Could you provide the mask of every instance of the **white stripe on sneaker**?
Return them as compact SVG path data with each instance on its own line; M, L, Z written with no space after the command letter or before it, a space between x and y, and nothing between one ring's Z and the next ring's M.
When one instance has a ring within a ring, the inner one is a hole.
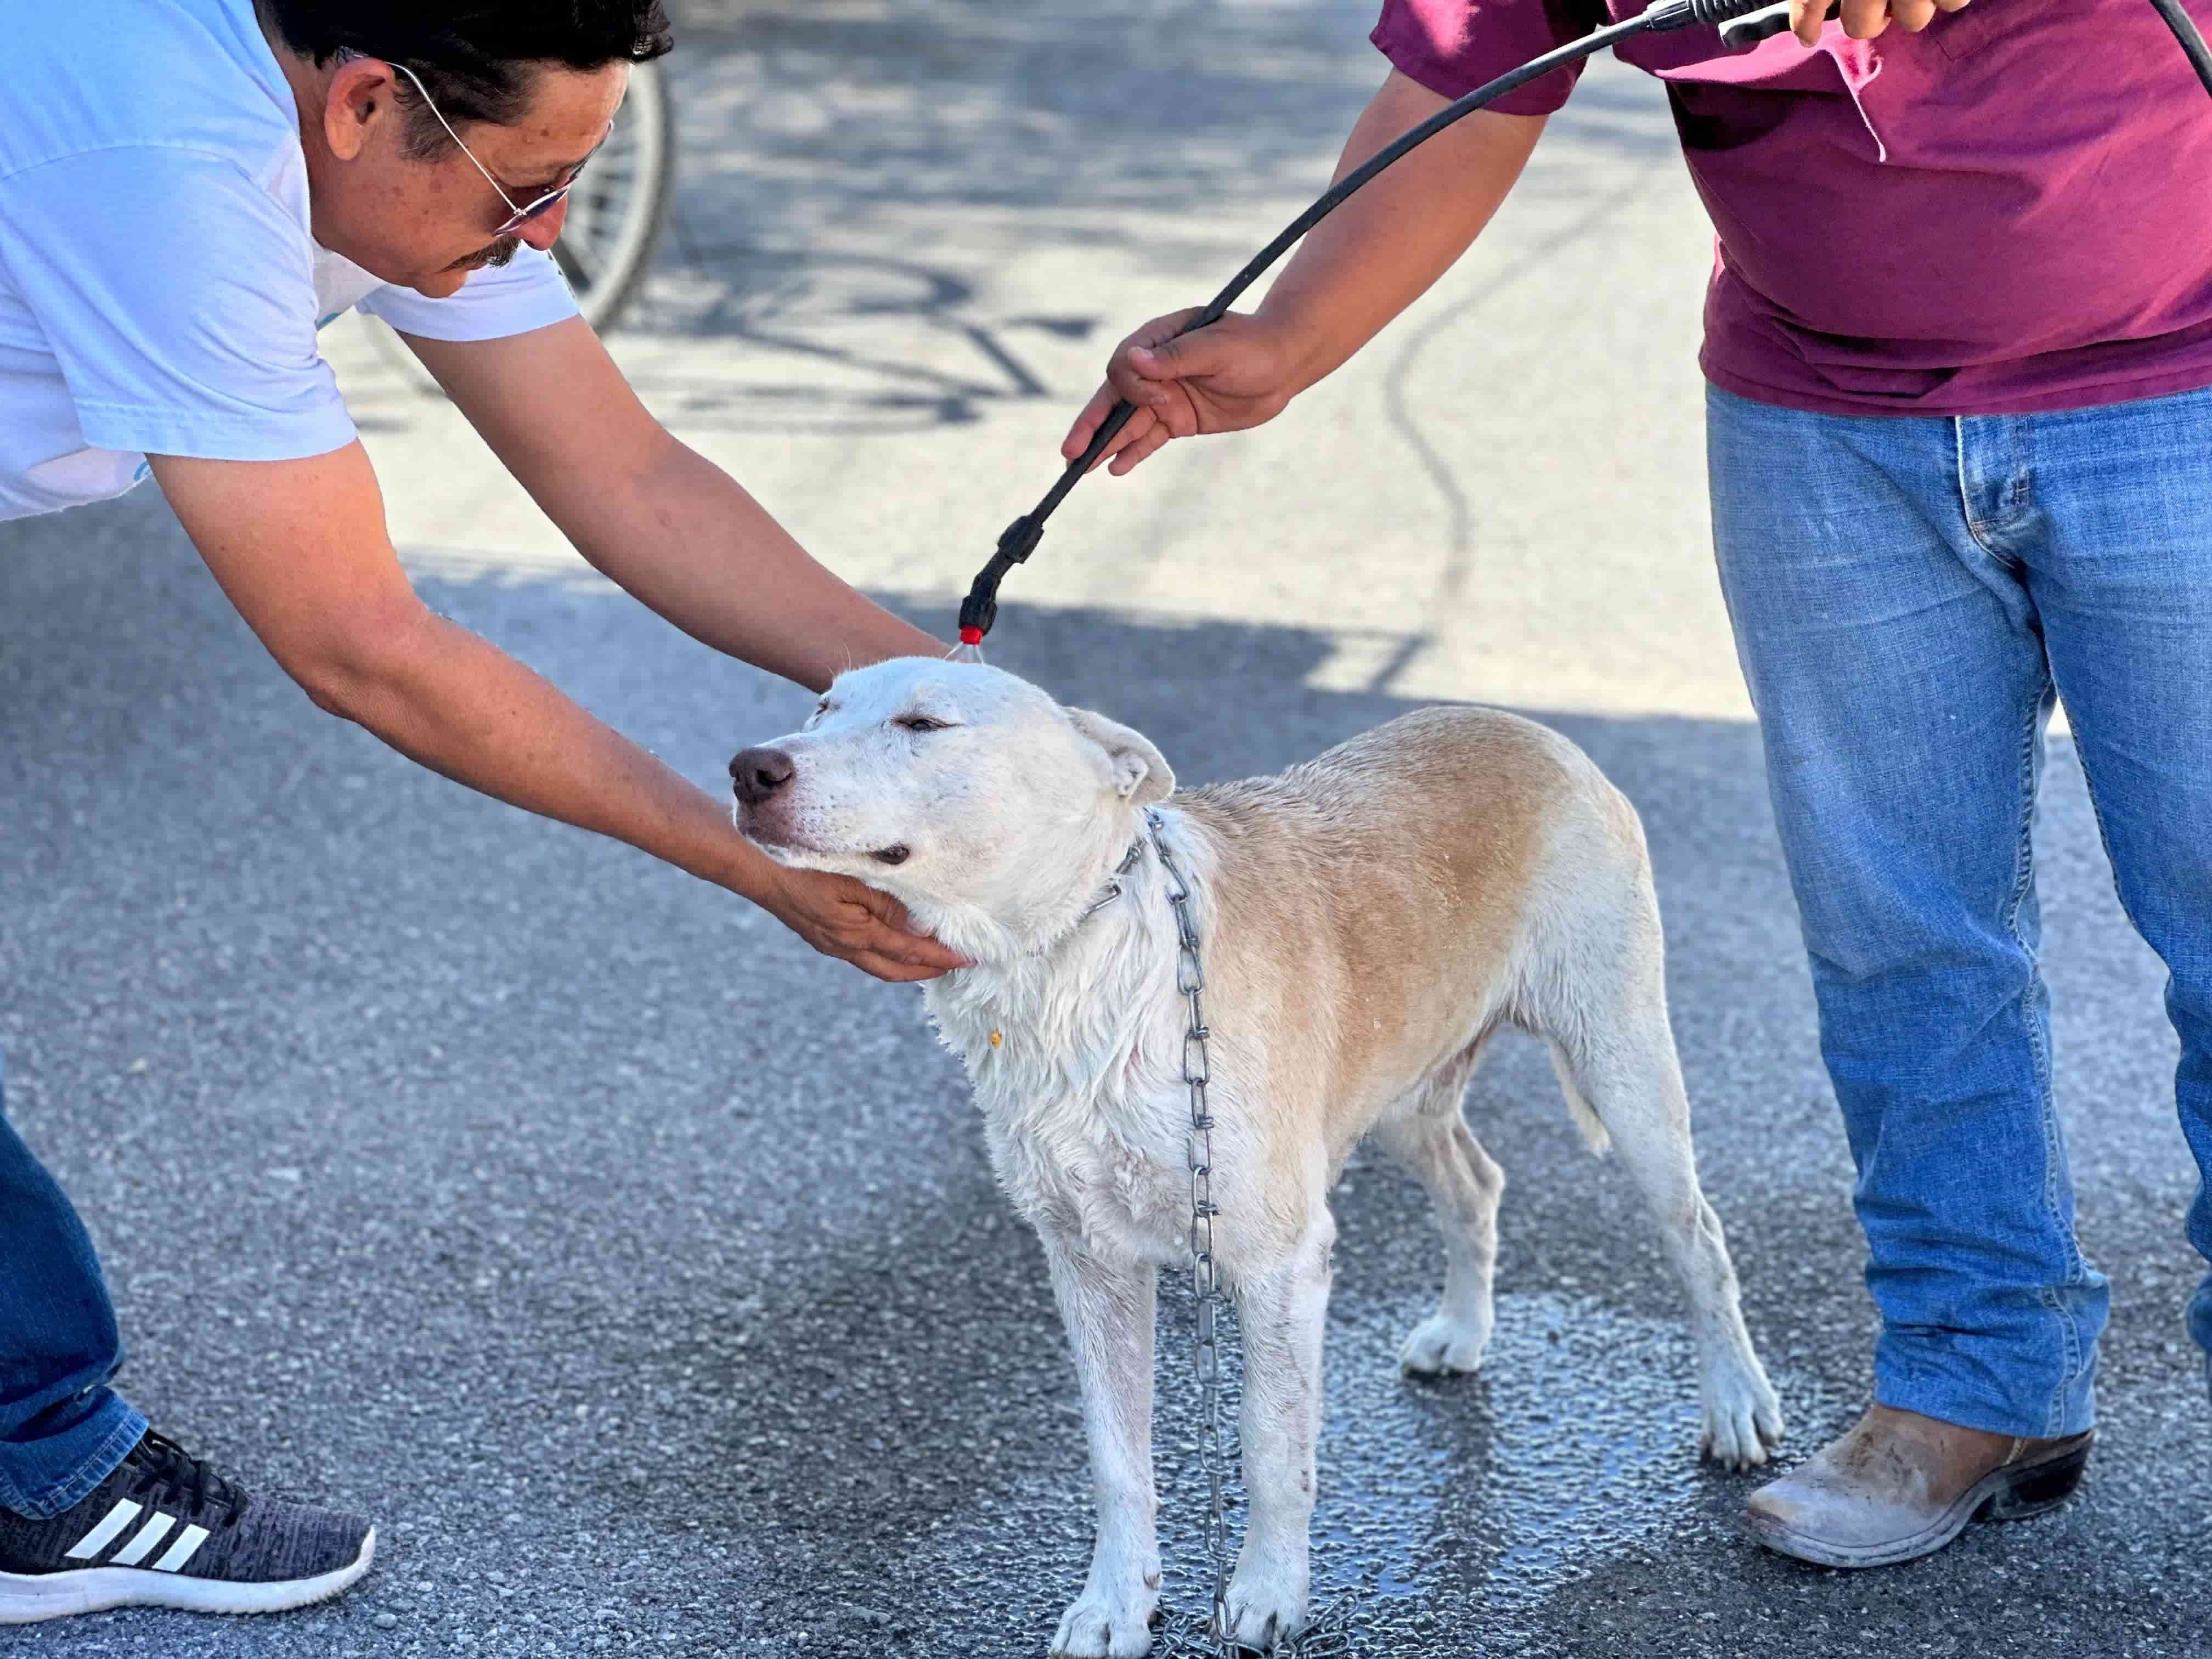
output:
M86 1559L97 1556L141 1511L142 1505L131 1500L119 1499L100 1522L65 1553L68 1559Z
M206 1528L195 1525L187 1527L162 1557L153 1564L153 1571L175 1572L186 1564L209 1534Z
M145 1557L176 1523L176 1517L157 1510L125 1547L110 1559L108 1565L113 1566L134 1566Z

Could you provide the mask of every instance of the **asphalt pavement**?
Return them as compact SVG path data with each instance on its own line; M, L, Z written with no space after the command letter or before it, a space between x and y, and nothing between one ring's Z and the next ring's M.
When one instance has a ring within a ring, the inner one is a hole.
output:
M312 708L231 613L155 495L0 528L0 1036L11 1116L74 1194L102 1248L132 1354L122 1382L165 1431L270 1485L375 1516L376 1571L325 1607L248 1621L127 1611L0 1633L0 1654L64 1656L1036 1656L1084 1574L1090 1511L1077 1398L1036 1246L991 1184L976 1119L912 991L866 982L713 888L441 781ZM1439 293L1277 427L1084 486L1007 594L993 659L1148 732L1188 781L1275 769L1425 701L1479 698L1544 718L1584 745L1644 813L1669 930L1671 996L1704 1170L1800 1456L1850 1421L1866 1395L1874 1323L1790 901L1705 549L1692 350L1706 240L1653 86L1601 68L1547 136L1523 194ZM1361 1656L2188 1655L2205 1650L2212 1408L2179 1310L2200 1270L2180 1232L2194 1178L2172 1116L2161 969L2128 931L2063 736L2038 830L2057 1068L2088 1253L2114 1279L2098 1457L2073 1504L1898 1570L1846 1576L1760 1554L1731 1528L1752 1477L1699 1468L1690 1351L1673 1284L1620 1170L1580 1150L1536 1045L1504 1042L1470 1091L1469 1119L1506 1171L1498 1334L1482 1376L1441 1386L1400 1380L1395 1345L1435 1297L1441 1263L1419 1192L1382 1163L1355 1164L1342 1189L1315 1566L1322 1593L1362 1585ZM617 353L675 428L732 467L833 564L939 629L1000 526L1050 482L1057 433L1123 328L1209 292L1326 179L1337 141L1381 73L1358 3L794 3L715 17L676 60L687 151L678 235ZM424 593L711 787L732 750L795 724L805 695L687 641L590 574L368 331L349 321L329 341L381 471L398 541ZM1170 1602L1200 1597L1183 1292L1164 1297L1159 1439Z

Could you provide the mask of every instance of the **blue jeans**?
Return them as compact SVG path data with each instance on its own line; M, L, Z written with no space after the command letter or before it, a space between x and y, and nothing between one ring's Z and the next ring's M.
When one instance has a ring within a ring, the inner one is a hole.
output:
M89 1237L63 1192L8 1124L0 1091L0 1507L43 1519L76 1504L117 1467L144 1433L146 1420L106 1386L123 1358L114 1316Z
M1740 654L1761 724L1771 795L1810 957L1823 1048L1858 1173L1855 1203L1870 1248L1867 1280L1884 1321L1875 1367L1880 1401L1973 1428L2034 1437L2072 1434L2092 1425L2096 1346L2108 1314L2108 1285L2077 1247L2065 1146L2052 1104L2046 990L2038 966L2039 916L2029 833L2054 690L2063 697L2123 905L2170 971L2166 1007L2182 1042L2176 1097L2201 1182L2186 1223L2192 1244L2212 1253L2212 391L2030 416L1830 416L1756 404L1709 387L1709 461L1717 553ZM2212 1277L2190 1306L2191 1334L2212 1351Z

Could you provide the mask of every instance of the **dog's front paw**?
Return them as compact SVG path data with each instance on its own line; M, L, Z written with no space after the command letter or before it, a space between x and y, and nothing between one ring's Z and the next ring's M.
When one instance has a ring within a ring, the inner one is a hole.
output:
M1489 1322L1476 1322L1455 1319L1440 1312L1427 1318L1409 1334L1400 1349L1399 1364L1403 1374L1431 1376L1473 1372L1480 1368L1490 1334Z
M1308 1617L1308 1587L1305 1573L1282 1568L1245 1570L1241 1565L1226 1594L1231 1639L1238 1645L1264 1653L1272 1651L1279 1642L1285 1642L1303 1628Z
M1090 1589L1066 1610L1049 1650L1049 1659L1141 1659L1152 1646L1151 1624L1158 1601L1158 1589L1149 1587L1136 1595L1117 1595Z
M1780 1401L1754 1358L1747 1368L1731 1367L1716 1376L1708 1376L1703 1392L1704 1419L1700 1446L1702 1455L1733 1470L1765 1464L1771 1449L1779 1445L1786 1430Z

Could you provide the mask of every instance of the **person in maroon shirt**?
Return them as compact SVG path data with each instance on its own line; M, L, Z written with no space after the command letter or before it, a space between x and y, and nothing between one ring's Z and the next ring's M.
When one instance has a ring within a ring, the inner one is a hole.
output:
M2063 693L2124 904L2169 969L2180 1121L2201 1174L2212 1168L2212 107L2155 11L2127 0L1844 0L1836 22L1798 0L1792 32L1732 57L1708 28L1642 36L1619 51L1664 82L1690 172L1718 234L1705 311L1709 480L1719 573L1765 743L1770 788L1802 921L1826 1060L1856 1164L1869 1285L1881 1315L1874 1403L1850 1432L1749 1499L1745 1524L1761 1544L1832 1566L1885 1565L1940 1549L1975 1517L2033 1515L2075 1490L2094 1439L2094 1376L2109 1287L2077 1245L2064 1144L2055 1113L2030 831L2048 715ZM1311 234L1260 307L1176 340L1188 311L1153 320L1123 342L1064 447L1074 458L1117 397L1139 408L1110 449L1120 474L1174 438L1257 426L1344 362L1460 257L1504 199L1575 76L1562 70L1517 90L1412 153ZM1640 5L1638 0L1386 0L1374 40L1394 67L1346 145L1339 176L1462 93ZM2187 1231L2212 1257L2212 1200L2201 1180ZM2212 1351L2212 1278L2189 1305L2191 1334Z

